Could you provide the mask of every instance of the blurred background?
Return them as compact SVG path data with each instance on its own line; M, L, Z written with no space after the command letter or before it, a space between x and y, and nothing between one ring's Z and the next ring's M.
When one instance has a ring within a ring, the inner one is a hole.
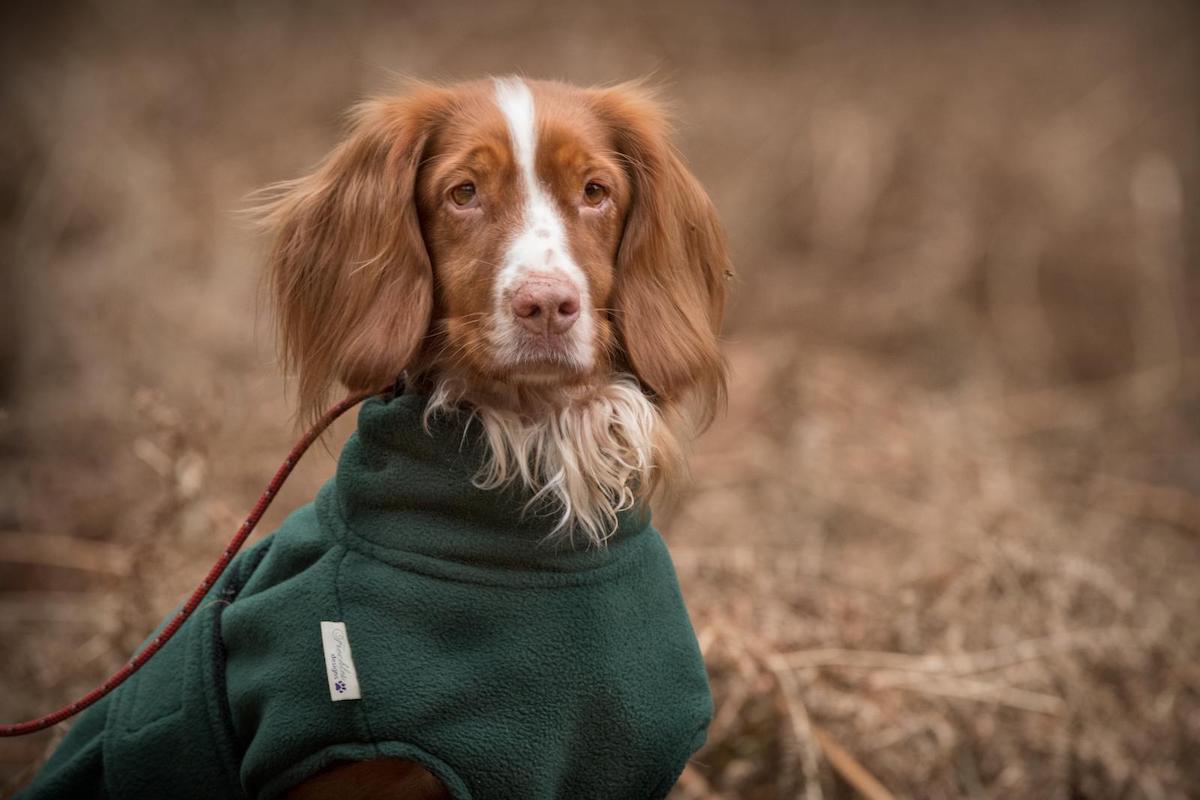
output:
M116 668L206 571L292 442L295 424L258 283L264 243L236 216L251 190L307 171L337 140L345 108L402 75L441 80L511 72L597 84L652 74L675 102L681 147L724 217L739 274L726 334L733 374L729 413L695 447L693 484L657 518L668 535L713 681L717 712L709 738L671 798L1195 797L1200 794L1200 384L1197 183L1200 15L1193 3L592 3L211 3L191 5L112 1L3 10L0 154L0 714L7 723L45 712L84 692ZM290 482L262 530L314 495L353 423L344 420ZM0 741L0 786L20 786L62 733Z

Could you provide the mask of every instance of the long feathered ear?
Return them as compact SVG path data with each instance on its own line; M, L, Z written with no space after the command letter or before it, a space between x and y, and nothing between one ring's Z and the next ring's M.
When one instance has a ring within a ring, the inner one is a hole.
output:
M698 405L701 426L708 423L725 398L726 368L717 344L726 298L726 278L731 274L724 234L711 202L670 141L667 117L651 93L639 84L627 84L591 91L596 111L612 132L612 142L632 178L633 194L618 255L614 289L617 326L629 365L641 382L667 404L676 405L689 397Z
M281 354L286 367L298 374L300 414L307 419L319 412L337 381L355 391L388 385L417 357L430 324L433 295L431 264L421 233L415 198L417 174L429 132L435 123L441 93L430 86L401 99L371 101L356 108L349 135L309 176L268 189L274 197L260 208L260 218L275 233L266 271L277 316Z

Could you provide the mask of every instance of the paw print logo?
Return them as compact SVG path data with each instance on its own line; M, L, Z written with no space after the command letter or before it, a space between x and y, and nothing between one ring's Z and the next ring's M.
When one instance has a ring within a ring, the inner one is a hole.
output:
M344 682L339 680L340 681L336 681L334 686L336 691L339 693L343 693L347 690L347 686Z

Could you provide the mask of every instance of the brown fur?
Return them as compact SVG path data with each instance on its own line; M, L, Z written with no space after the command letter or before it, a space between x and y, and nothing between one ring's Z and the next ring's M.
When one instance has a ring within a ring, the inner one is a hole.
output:
M726 278L732 274L724 234L709 197L686 168L669 138L666 118L651 94L639 84L627 84L592 93L597 114L605 121L633 179L634 189L617 263L616 308L624 352L635 374L665 402L679 403L689 395L699 404L702 427L724 402L726 370L717 342L726 299Z
M417 174L428 137L443 112L450 93L424 87L401 99L368 101L355 111L350 136L308 177L273 187L280 197L263 208L264 221L275 230L275 241L268 260L268 274L277 310L281 350L285 364L299 372L299 405L305 418L314 416L322 407L333 384L338 381L354 391L383 386L401 373L419 352L431 320L433 277L413 198Z
M349 135L310 176L274 187L275 198L263 206L263 218L275 234L267 273L277 309L283 360L299 374L299 406L306 417L319 411L336 382L356 390L386 386L403 372L434 391L431 413L450 405L474 408L494 454L478 480L487 488L518 480L539 494L552 494L564 505L564 526L581 525L594 543L602 544L616 509L638 502L681 471L682 408L692 406L703 426L724 400L725 368L717 345L730 269L724 236L711 203L670 142L666 117L651 93L638 83L590 90L549 82L527 82L537 103L536 177L560 213L571 257L587 280L594 358L586 369L568 364L541 365L533 374L497 358L487 333L499 313L495 282L504 243L521 224L522 190L505 120L487 80L444 87L417 84L404 96L370 101L355 111ZM329 797L445 797L435 778L409 761L385 760L333 767L292 791L295 800ZM465 180L475 184L477 198L464 206L448 200ZM605 187L602 202L585 201L582 187L594 180ZM564 458L538 456L549 448L563 450Z
M443 785L433 775L416 763L398 759L376 759L368 761L343 763L332 766L293 788L286 795L287 800L449 800L450 795Z
M496 264L500 239L440 212L440 197L468 164L495 181L490 190L499 229L513 224L518 202L511 188L512 161L500 112L490 100L490 84L480 81L445 88L419 84L403 97L372 100L356 109L349 135L312 175L272 187L277 197L261 208L264 221L276 234L267 265L285 364L298 373L300 407L307 417L319 410L337 381L355 390L384 386L404 371L425 371L436 366L482 383L512 380L513 376L489 362L482 327L490 309L491 275L483 266ZM596 333L602 357L590 375L562 376L570 382L605 380L614 367L627 367L665 403L695 397L707 421L723 397L725 372L717 344L729 264L724 239L712 205L669 141L666 117L650 92L637 83L590 91L553 83L534 83L542 136L538 167L558 199L566 198L584 175L601 175L611 191L611 210L597 227L585 218L566 215L573 254L587 274L600 323ZM428 347L427 338L441 338L441 348Z

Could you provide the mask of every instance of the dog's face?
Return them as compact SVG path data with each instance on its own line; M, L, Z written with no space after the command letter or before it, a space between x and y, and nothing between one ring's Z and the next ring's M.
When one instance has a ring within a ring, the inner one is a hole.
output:
M301 401L312 412L335 380L357 390L385 386L403 371L452 374L469 386L563 388L608 380L615 372L630 372L662 404L693 394L708 406L723 390L724 373L716 341L724 304L728 257L712 205L667 140L664 117L649 94L635 86L587 90L561 84L509 78L444 87L420 86L401 97L372 101L358 110L351 134L312 176L290 183L268 211L278 232L270 263L287 358L299 370Z
M614 336L610 315L616 257L629 204L629 180L611 147L604 126L580 101L576 90L556 85L531 86L517 79L488 83L463 98L430 137L425 165L417 177L417 192L424 239L434 271L435 319L445 337L440 366L502 382L551 384L584 380L610 370Z

